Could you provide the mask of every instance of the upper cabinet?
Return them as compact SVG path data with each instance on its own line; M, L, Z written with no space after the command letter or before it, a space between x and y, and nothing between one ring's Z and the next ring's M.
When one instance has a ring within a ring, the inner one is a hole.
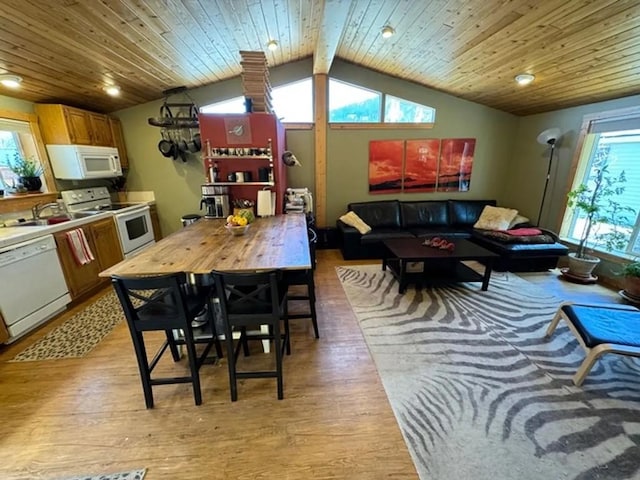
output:
M36 111L38 115L41 130L45 144L64 144L69 143L73 144L92 145L91 126L89 118L89 112L74 108L66 107L59 105L45 105L41 113L39 106L36 105Z
M128 159L120 120L118 118L98 113L58 104L34 104L44 144L64 144L102 146L116 147L119 153L121 168L129 168Z
M106 146L117 146L120 152L120 146L114 138L112 121L110 117L106 115L59 104L35 104L35 109L43 139L45 144L64 144ZM126 157L126 153L119 152L121 156ZM119 131L119 138L123 132ZM117 122L118 128L120 128L119 122Z
M121 167L124 169L129 167L127 153L123 135L121 123L119 119L115 117L108 117L109 124L113 141L112 147L113 146L117 147L119 154Z
M111 127L109 121L109 117L106 115L90 112L88 115L89 118L90 132L92 136L92 145L103 146L115 146L113 136L111 132Z

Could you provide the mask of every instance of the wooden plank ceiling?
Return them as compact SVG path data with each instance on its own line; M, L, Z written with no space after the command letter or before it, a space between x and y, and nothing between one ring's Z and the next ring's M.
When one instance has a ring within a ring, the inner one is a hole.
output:
M640 0L185 0L1 0L0 5L0 73L14 73L25 79L19 91L0 87L0 94L37 102L57 102L107 112L161 98L164 90L183 85L192 88L240 75L240 50L265 51L270 67L313 56L315 73L327 73L335 57L521 116L640 93ZM527 87L517 86L513 79L519 73L533 73L537 79ZM102 89L113 83L122 88L119 98L107 97ZM397 34L386 40L379 35L385 24L393 27ZM280 45L274 52L265 47L271 38Z

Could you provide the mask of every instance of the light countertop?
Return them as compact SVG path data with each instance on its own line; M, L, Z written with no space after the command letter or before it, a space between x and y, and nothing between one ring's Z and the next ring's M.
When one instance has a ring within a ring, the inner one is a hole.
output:
M22 226L0 227L0 248L6 247L14 244L33 239L42 236L73 228L77 228L95 221L113 216L113 211L107 211L105 212L83 218L76 219L52 225L34 226Z
M0 227L0 248L6 247L21 242L31 240L40 236L51 234L73 228L81 227L83 225L99 220L113 216L116 211L105 211L105 212L87 217L72 220L52 225L32 226L14 226ZM111 199L115 202L125 202L135 204L137 203L150 205L155 204L155 200L153 192L139 191L126 192L126 196L122 195Z

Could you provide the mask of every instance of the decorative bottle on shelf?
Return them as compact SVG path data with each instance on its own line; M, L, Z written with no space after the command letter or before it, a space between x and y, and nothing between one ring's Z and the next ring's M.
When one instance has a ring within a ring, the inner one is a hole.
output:
M214 162L214 166L210 168L210 179L211 183L215 183L219 182L220 177L219 172L219 170L217 162Z

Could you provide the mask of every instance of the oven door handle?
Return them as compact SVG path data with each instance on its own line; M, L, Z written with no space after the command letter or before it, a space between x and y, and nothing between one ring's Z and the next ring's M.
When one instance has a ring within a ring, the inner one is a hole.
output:
M150 211L150 207L147 205L140 205L142 206L131 207L131 209L128 209L124 211L116 212L115 215L118 218L127 218L133 216L138 216L141 212Z

